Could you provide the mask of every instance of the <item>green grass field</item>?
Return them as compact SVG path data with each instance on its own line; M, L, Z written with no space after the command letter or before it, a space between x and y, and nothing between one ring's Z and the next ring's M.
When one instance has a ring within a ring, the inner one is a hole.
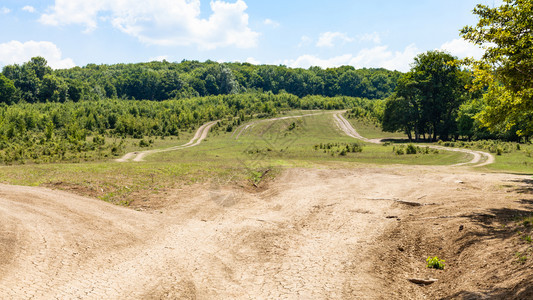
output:
M176 151L156 153L146 157L144 162L133 162L119 163L113 160L83 163L32 164L0 167L0 181L11 184L28 185L41 185L67 189L97 197L110 202L127 205L133 197L141 193L158 193L162 190L198 182L208 182L214 180L221 182L244 182L253 179L254 172L269 169L275 171L287 167L356 167L368 164L449 165L470 160L469 155L463 153L444 151L437 153L409 155L397 155L393 150L394 145L380 145L364 143L347 136L335 126L331 111L319 115L275 121L253 120L258 122L236 139L232 132L226 132L222 126L211 131L206 140L197 146ZM154 139L153 145L149 148L134 147L138 141L130 140L128 150L142 150L167 147L186 143L195 132L182 133L179 138ZM375 126L351 120L355 127L363 135L373 138L395 136L382 132ZM497 163L489 169L500 170L509 165L520 165L520 152L497 157ZM362 148L362 152L341 154L343 147L357 142ZM326 150L319 147L321 143L335 145L330 149ZM310 112L290 112L292 115Z

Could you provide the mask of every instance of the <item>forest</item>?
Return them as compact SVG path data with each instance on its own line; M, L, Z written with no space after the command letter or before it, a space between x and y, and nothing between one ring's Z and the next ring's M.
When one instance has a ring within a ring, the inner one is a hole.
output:
M310 95L319 95L328 97L345 96L375 99L381 99L391 95L395 88L400 72L381 69L357 69L349 66L324 69L317 67L307 69L294 69L283 66L262 65L258 66L247 63L227 63L188 61L173 63L167 61L131 64L100 65L90 64L84 67L76 67L71 69L53 70L47 65L47 61L41 57L35 57L21 65L9 65L4 67L0 76L0 101L7 104L23 102L29 103L46 102L59 102L87 100L97 100L108 98L147 100L157 101L217 95L240 94L248 92L258 92L287 93L302 97Z
M522 1L505 0L505 5L493 8L479 4L473 12L480 17L478 25L464 27L460 32L464 39L483 47L486 51L481 60L459 59L446 52L434 50L419 54L414 59L411 70L405 73L383 69L357 69L351 67L295 69L282 66L189 61L104 65L90 64L84 67L52 70L43 57L35 57L25 63L4 66L0 76L0 162L53 161L80 159L89 160L122 153L124 138L179 136L180 132L190 130L209 120L223 120L217 125L227 131L250 119L270 116L292 109L349 109L348 117L365 118L382 126L384 131L403 132L412 141L435 141L496 139L529 142L533 131L533 46L529 21L533 8Z

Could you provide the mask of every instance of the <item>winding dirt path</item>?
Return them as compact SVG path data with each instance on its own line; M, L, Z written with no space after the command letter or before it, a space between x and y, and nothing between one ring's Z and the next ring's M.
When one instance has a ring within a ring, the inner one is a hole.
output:
M136 162L143 161L145 156L155 153L174 151L187 148L196 146L200 144L207 136L211 127L215 125L219 121L213 121L206 123L199 127L192 139L188 143L163 149L158 149L142 151L131 152L126 154L122 157L116 160L118 162L126 162L131 160Z
M304 117L318 115L326 113L333 113L331 112L318 112L320 113L303 114L305 115L290 116L280 117L262 120L259 120L251 122L251 123L239 126L233 133L232 136L235 136L235 139L239 139L239 137L249 129L253 128L256 124L263 122L270 122L274 121L281 120L296 118L302 118Z
M491 154L486 152L480 151L461 148L454 148L432 145L420 145L418 146L428 147L432 149L436 149L446 151L453 151L458 152L467 153L473 156L471 160L467 162L463 163L456 164L453 166L458 166L469 165L473 167L479 167L491 164L495 162L495 157ZM334 118L335 122L339 128L346 134L351 137L367 142L377 144L382 144L382 139L369 139L362 136L356 131L348 120L346 120L342 114L344 112L338 112L334 114Z

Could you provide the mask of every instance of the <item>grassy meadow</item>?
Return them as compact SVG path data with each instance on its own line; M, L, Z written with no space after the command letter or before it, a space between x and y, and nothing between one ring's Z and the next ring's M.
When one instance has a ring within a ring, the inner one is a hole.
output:
M213 128L206 139L198 146L175 151L156 153L145 157L145 161L120 163L112 159L94 162L43 164L30 164L0 167L0 182L22 185L46 186L68 190L102 199L117 204L128 205L132 199L194 183L204 183L215 181L222 183L252 183L257 174L269 169L273 175L284 167L351 167L373 164L449 165L470 160L469 155L457 152L439 151L431 151L427 154L398 155L394 150L399 145L379 145L360 142L347 136L335 125L331 111L317 115L273 121L258 119L245 124L253 124L236 139L237 133L226 131L224 126L218 126ZM180 133L180 137L152 138L151 147L138 147L139 140L127 140L126 145L127 151L138 151L161 148L184 144L195 134L191 132ZM363 121L351 120L358 132L371 138L390 137L401 137L401 135L381 132L378 127ZM521 152L510 152L497 157L497 163L488 169L500 170L509 165L513 171L521 171L515 168L523 158ZM309 114L309 111L293 111L284 115L294 115ZM347 148L363 149L361 152L346 151Z

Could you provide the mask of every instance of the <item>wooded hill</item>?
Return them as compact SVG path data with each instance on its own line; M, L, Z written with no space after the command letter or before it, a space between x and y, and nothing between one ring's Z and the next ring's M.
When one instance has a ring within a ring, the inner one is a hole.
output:
M0 102L9 104L23 102L31 103L44 102L60 102L112 98L146 100L163 100L218 95L238 94L252 91L269 92L276 94L285 92L301 97L309 95L359 97L373 99L382 99L388 97L394 91L400 72L383 69L356 69L349 66L324 69L317 67L306 69L294 69L283 66L261 65L254 65L246 63L227 63L188 61L173 63L167 61L131 64L98 65L90 64L86 66L60 70L52 70L43 57L36 57L21 65L9 65L4 67L0 79Z

